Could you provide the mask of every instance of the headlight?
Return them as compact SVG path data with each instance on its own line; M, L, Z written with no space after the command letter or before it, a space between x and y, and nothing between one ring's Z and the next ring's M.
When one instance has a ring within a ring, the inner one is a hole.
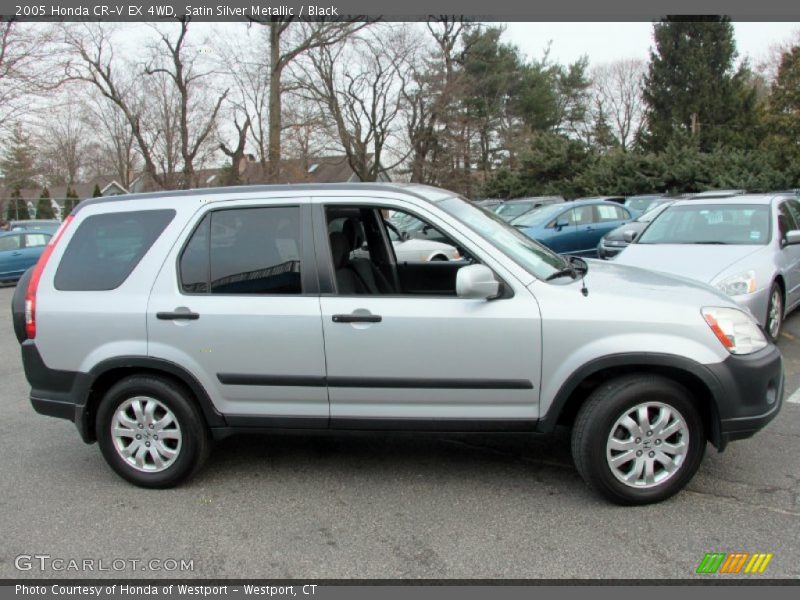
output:
M732 296L742 295L754 293L757 289L756 283L755 272L751 270L728 277L715 284L715 287L727 295Z
M733 354L749 354L757 351L767 346L767 341L758 325L750 315L738 309L717 307L704 307L701 312L706 322L721 343Z

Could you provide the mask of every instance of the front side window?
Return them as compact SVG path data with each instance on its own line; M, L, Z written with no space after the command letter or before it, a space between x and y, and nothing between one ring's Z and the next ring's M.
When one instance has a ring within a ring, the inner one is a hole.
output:
M16 250L20 248L21 236L17 235L1 236L0 239L0 251L5 251Z
M125 281L177 213L171 209L141 211L108 213L90 216L81 222L69 243L59 264L54 281L56 289L64 291L100 291L116 289Z
M235 294L301 294L301 244L299 207L265 207L219 210L206 215L193 233L181 256L180 263L180 278L182 291L188 293Z

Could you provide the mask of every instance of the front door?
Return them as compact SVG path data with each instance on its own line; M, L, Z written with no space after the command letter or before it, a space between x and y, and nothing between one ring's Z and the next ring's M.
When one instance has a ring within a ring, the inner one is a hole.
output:
M377 419L403 427L410 426L470 428L470 422L479 420L482 426L507 426L510 421L522 425L538 416L541 332L538 306L529 291L496 264L490 264L468 242L441 234L463 257L457 262L434 262L412 265L398 264L384 223L389 210L406 211L436 227L436 217L429 214L427 219L399 201L395 204L365 205L328 203L324 208L316 205L315 228L325 228L316 240L330 239L330 244L318 244L318 264L327 266L334 289L320 297L332 426L377 426ZM492 267L505 283L505 294L494 300L463 299L455 295L455 273L459 267L479 261ZM434 273L442 273L442 281L435 281ZM429 266L431 274L422 273Z

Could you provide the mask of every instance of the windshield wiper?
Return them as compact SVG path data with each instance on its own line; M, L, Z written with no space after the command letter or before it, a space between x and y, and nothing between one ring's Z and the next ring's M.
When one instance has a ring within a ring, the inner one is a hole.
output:
M562 277L570 276L573 279L577 279L578 274L575 268L570 265L559 270L548 276L544 281L549 281Z

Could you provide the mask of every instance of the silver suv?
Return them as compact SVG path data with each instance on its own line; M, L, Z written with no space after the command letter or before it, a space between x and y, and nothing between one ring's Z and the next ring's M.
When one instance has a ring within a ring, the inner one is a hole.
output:
M679 491L697 471L708 440L721 451L729 441L751 436L778 413L783 395L782 357L749 314L711 287L630 267L560 256L523 235L497 217L448 191L416 185L349 184L223 188L122 196L83 201L66 220L37 263L21 280L13 301L14 322L35 411L73 421L85 442L97 441L108 464L125 479L145 487L169 487L194 474L208 454L211 441L236 433L281 428L299 429L551 432L558 424L572 427L572 450L578 471L592 488L616 503L639 504L659 501ZM456 261L397 261L387 221L406 216L422 220L459 252Z

